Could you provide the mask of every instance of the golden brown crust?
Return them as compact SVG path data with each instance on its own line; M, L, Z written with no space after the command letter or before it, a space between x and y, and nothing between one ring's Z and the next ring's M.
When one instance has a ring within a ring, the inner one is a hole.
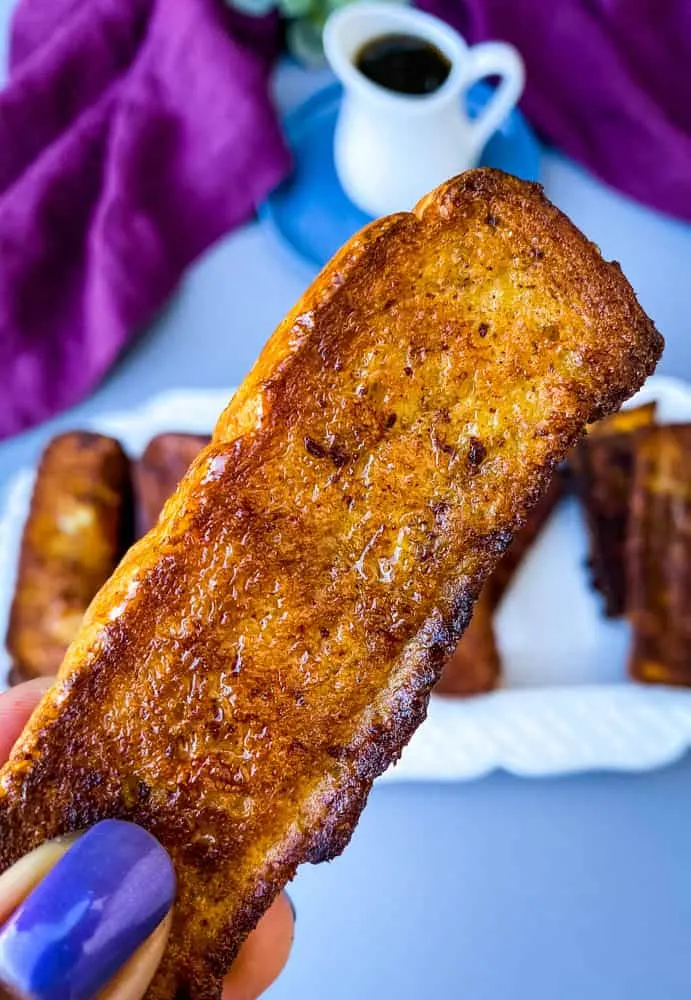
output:
M691 425L672 425L641 432L637 445L627 553L628 615L633 626L634 640L630 665L631 675L639 681L691 686Z
M210 440L210 436L169 432L160 434L152 438L140 459L134 463L133 473L135 497L137 532L138 537L146 533L156 523L166 500L170 497L194 459Z
M131 540L132 526L132 505L129 460L116 440L94 433L76 431L59 435L50 441L40 460L29 513L23 533L17 580L7 636L7 647L13 659L13 673L23 679L44 675L56 674L68 646L76 634L90 601L110 575Z
M654 424L657 407L657 403L653 401L645 404L620 410L606 418L593 424L587 429L589 437L609 436L615 434L630 434Z
M589 562L593 586L603 595L606 615L611 618L623 615L626 608L626 561L625 554L638 434L653 423L655 415L655 403L617 413L593 426L590 433L577 446L570 457L570 464L574 477L575 487L583 505L589 537Z
M416 212L375 222L345 247L277 330L152 531L135 545L94 602L51 693L45 698L0 776L0 867L4 867L40 840L110 815L129 817L157 835L173 857L179 884L172 937L149 997L162 1000L178 995L213 1000L242 939L300 863L331 858L345 847L375 777L395 759L425 714L430 690L468 621L479 588L586 422L613 411L653 369L663 343L623 277L542 195L539 188L483 169L449 181L421 203Z
M444 665L440 678L434 689L435 694L457 696L465 696L489 692L497 686L500 674L500 659L493 626L493 619L494 602L490 587L493 580L489 580L482 589L474 607L472 617L453 653Z

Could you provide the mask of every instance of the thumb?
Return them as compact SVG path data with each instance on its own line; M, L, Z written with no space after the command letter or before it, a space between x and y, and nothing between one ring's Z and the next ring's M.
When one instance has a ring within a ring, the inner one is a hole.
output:
M69 995L72 1000L90 1000L98 994L111 1000L137 1000L144 995L163 954L170 926L170 910L176 891L172 865L164 849L149 833L131 823L107 819L80 836L49 842L27 855L0 877L0 920L6 921L0 929L0 982L10 994L40 1000L59 1000Z

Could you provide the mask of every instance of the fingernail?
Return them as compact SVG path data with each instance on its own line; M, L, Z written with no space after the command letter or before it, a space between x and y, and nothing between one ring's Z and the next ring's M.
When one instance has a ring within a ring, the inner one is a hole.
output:
M107 819L93 827L79 839L24 901L0 931L0 980L14 995L31 1000L91 1000L159 924L172 905L175 893L175 878L170 858L156 839L136 824Z
M293 922L296 923L297 917L296 909L293 901L290 895L286 891L285 895L291 910L293 918Z

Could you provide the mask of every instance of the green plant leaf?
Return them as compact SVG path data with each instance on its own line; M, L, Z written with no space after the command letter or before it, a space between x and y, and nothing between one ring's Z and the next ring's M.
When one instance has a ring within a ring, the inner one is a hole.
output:
M314 5L314 0L279 0L279 8L284 15L289 18L298 18L307 15L312 9Z
M276 7L276 0L226 0L227 5L236 9L243 13L254 16L262 16L270 12Z
M307 66L314 67L323 66L325 61L322 42L322 30L321 23L315 24L309 17L293 20L288 26L286 36L286 42L291 53L301 62Z

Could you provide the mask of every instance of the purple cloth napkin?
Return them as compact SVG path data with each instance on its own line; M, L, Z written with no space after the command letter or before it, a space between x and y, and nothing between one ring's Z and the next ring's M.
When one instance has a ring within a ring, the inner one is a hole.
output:
M612 186L662 211L691 221L691 0L458 0L418 0L421 7L452 23L472 43L489 39L510 40L521 52L527 64L527 87L522 106L534 124L550 140Z
M268 74L278 46L276 21L233 15L217 0L21 0L13 25L10 81L0 96L0 363L3 384L0 396L0 438L20 431L79 400L97 384L131 336L149 321L175 286L185 266L219 236L243 222L288 169L288 157L267 91Z

